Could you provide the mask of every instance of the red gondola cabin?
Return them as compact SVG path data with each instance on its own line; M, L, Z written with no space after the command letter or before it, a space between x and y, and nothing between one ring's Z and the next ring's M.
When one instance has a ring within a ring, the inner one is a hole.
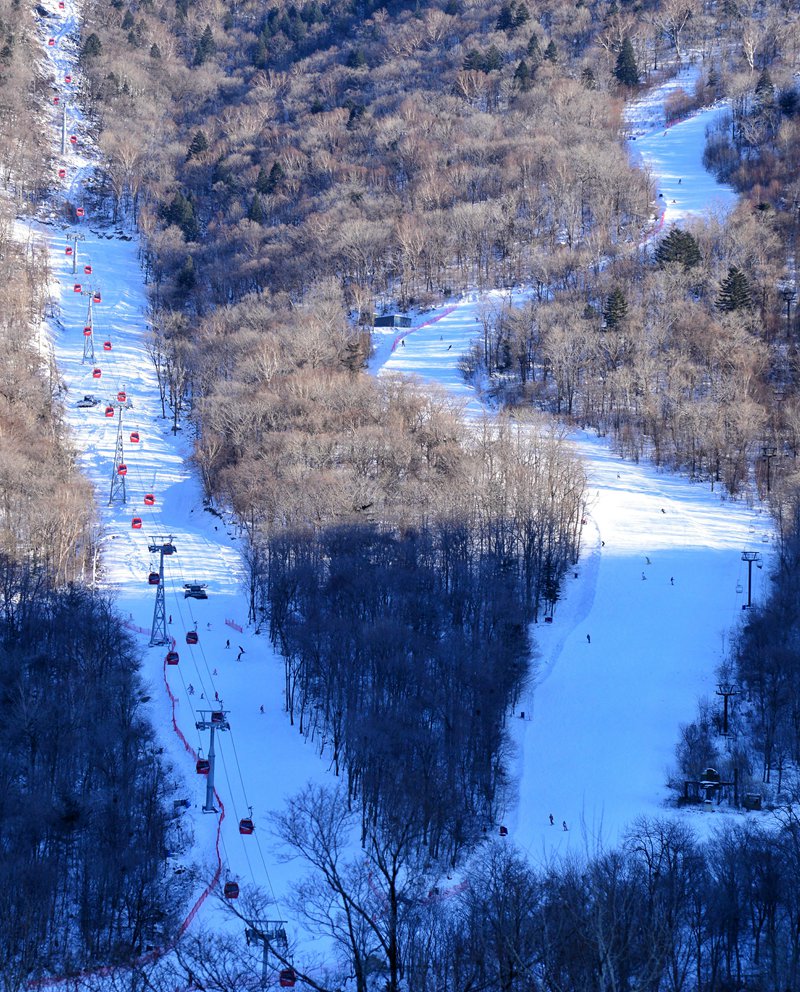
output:
M108 418L113 418L115 412L114 407L109 405L105 409L105 416Z
M49 38L48 41L48 46L52 48L55 44L55 39L53 38Z
M66 84L71 84L72 80L72 78L70 74L66 74L64 80Z
M148 578L148 584L156 586L160 584L160 577L158 572L150 572Z
M224 711L212 711L211 713L210 722L213 724L222 724L224 721Z
M76 207L76 217L83 218L85 214L85 211L83 207ZM90 273L91 271L91 266L85 268L85 272L87 268Z
M81 293L82 291L82 285L78 283L75 283L73 287L73 291L76 293Z
M64 168L59 168L58 171L58 177L61 178L65 178L66 176L66 169Z
M93 302L98 303L102 302L101 301L101 295L100 291L95 291L94 295L93 296Z
M90 265L85 265L84 268L84 273L87 274L91 274L92 272L92 266ZM82 209L83 208L79 208L80 211L79 216L83 216Z
M58 105L60 100L59 96L55 96L53 99L53 103L56 105Z
M100 368L94 368L92 374L93 378L98 379L100 379L102 375L102 372Z
M193 631L189 631L186 635L186 643L189 645L197 645L199 640L197 632Z
M210 772L210 762L206 759L202 758L198 758L196 765L196 773L200 775L208 775Z
M131 523L132 529L142 529L142 519L139 517L133 517Z
M179 665L179 652L172 650L166 654L165 660L167 665Z
M78 140L76 135L71 135L69 139L71 144L73 144L73 145L77 144L77 140Z
M117 474L124 477L127 473L127 464L120 464L117 469Z
M67 246L65 249L65 254L68 256L72 256L73 252L73 248L71 246Z
M120 402L125 402L126 400L126 392L124 391L119 391L117 395L117 400Z
M89 326L85 326L83 332L84 337L88 337L92 335L92 328Z
M291 988L295 986L296 978L295 971L291 968L283 969L279 972L279 986L285 988Z
M138 431L133 431L130 435L130 443L140 443L140 436Z
M237 882L233 881L229 881L224 884L224 897L227 899L235 899L239 897L239 887Z
M156 501L154 495L149 493L144 495L144 504L147 506L154 506Z
M252 819L248 818L242 818L239 823L239 833L246 836L252 835L254 832L254 823Z
M112 349L112 345L110 341L105 341L103 345L103 350L106 351L111 351Z

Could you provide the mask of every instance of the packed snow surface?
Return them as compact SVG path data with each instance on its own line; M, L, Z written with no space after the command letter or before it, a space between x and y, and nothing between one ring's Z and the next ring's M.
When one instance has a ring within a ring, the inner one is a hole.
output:
M217 793L227 812L221 827L222 876L263 886L276 897L275 916L286 915L285 896L297 878L298 865L279 862L267 818L309 779L332 781L328 764L289 724L283 708L283 666L265 636L247 625L241 536L227 516L208 511L190 458L192 438L182 430L176 436L162 413L156 375L145 344L147 298L134 237L94 216L84 186L99 160L81 115L69 96L75 86L60 82L75 69L76 0L69 0L41 30L57 42L44 48L69 109L68 129L78 140L67 148L59 191L67 201L84 207L84 219L72 227L59 214L19 223L19 237L45 238L50 249L55 313L48 325L82 468L95 485L102 524L101 587L111 591L141 646L149 712L191 807L183 813L187 835L196 837L188 858L200 863L197 891L215 876L217 815L202 813L206 785L178 732L197 753L207 753L208 732L194 729L204 710L224 706L232 729L217 735ZM727 632L740 615L747 583L739 553L746 548L768 549L768 520L744 504L728 502L705 487L614 457L604 440L576 434L573 444L586 463L591 500L584 531L584 553L555 611L554 622L534 629L538 653L526 699L510 722L516 748L508 823L512 838L535 858L615 840L635 815L659 811L679 723L693 718L698 695L714 693L714 668L723 654ZM416 375L461 399L469 416L481 413L481 401L460 375L456 363L478 331L485 309L504 305L509 295L491 292L427 313L410 332L378 331L372 372ZM638 136L636 144L671 197L678 177L683 181L671 220L729 197L704 174L700 162L703 116L694 121ZM155 599L147 574L158 568L158 556L147 549L170 539L177 551L165 560L166 613L181 663L166 667L164 646L148 647ZM123 438L126 499L110 501L118 430ZM92 304L94 358L85 354L89 299L97 290L101 301ZM184 599L184 583L207 583L208 600ZM251 807L257 833L243 838L236 827ZM98 397L98 406L82 409L75 405L87 393ZM763 573L754 570L754 598L762 596ZM60 133L60 107L52 107L54 141ZM200 643L190 647L184 636L196 628Z

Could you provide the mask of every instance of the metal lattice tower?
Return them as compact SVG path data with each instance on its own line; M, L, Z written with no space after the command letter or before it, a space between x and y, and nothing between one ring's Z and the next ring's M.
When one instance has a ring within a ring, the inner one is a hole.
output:
M245 938L248 945L262 944L262 970L261 981L263 986L268 985L268 958L270 949L277 950L279 962L283 963L288 951L288 941L285 928L285 920L268 920L264 921L252 920L245 931Z
M165 645L170 643L170 638L167 632L167 626L165 606L164 581L164 556L174 554L176 549L172 541L172 535L165 538L153 538L148 546L150 554L160 553L159 572L159 581L156 591L156 597L149 646Z
M127 406L127 402L116 401L112 404L118 408L118 424L114 460L112 470L111 486L108 504L110 506L116 502L127 503L125 476L126 468L124 464L123 425L122 420L123 408Z
M90 296L84 334L84 349L82 363L89 362L93 364L95 360L94 347L93 324L92 301ZM91 332L86 335L86 328Z
M215 758L214 743L216 730L226 731L230 730L230 725L227 719L227 711L220 709L211 711L199 710L200 718L196 723L197 730L210 730L210 739L208 755L209 769L207 780L206 799L202 809L204 813L216 813L217 809L214 805L214 780ZM204 715L208 713L208 720Z
M85 236L81 234L75 233L73 234L67 235L67 242L73 241L72 268L72 273L73 275L77 273L78 245L78 241L85 240Z

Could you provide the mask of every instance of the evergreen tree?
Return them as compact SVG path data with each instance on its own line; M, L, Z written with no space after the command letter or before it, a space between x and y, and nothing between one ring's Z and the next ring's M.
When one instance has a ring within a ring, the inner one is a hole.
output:
M581 76L581 80L583 84L587 89L592 90L596 89L596 78L592 68L589 66L585 66L582 71Z
M531 72L525 59L521 59L514 74L514 82L522 91L526 91L530 88L531 82Z
M740 309L750 308L751 304L751 298L748 280L742 271L737 266L730 266L727 275L722 281L715 305L721 312L733 312Z
M253 197L247 216L249 220L259 224L263 224L265 217L263 206L258 192L256 192Z
M552 63L556 63L558 60L558 51L554 41L551 39L546 48L544 54L544 59Z
M607 327L611 329L616 329L624 320L627 315L628 307L625 297L622 291L619 287L615 287L607 299L603 311L603 315Z
M656 261L661 265L666 265L672 263L681 263L686 270L699 264L702 258L698 243L690 233L674 227L667 236L660 242L655 251Z
M100 56L102 52L102 47L100 39L97 34L93 32L86 38L81 51L81 58L94 58Z
M134 24L134 18L132 12L129 10L127 10L122 21L121 28L126 31L131 29Z
M762 71L757 82L755 89L755 93L756 101L760 108L766 108L774 105L775 88L768 70L766 66Z
M346 61L346 66L351 69L359 69L367 66L367 60L362 48L356 48L349 51Z
M198 130L194 135L188 149L187 156L187 161L192 158L205 152L209 147L207 138L201 130Z
M512 30L514 26L514 13L512 5L505 2L502 6L495 24L495 29L499 31L505 31Z
M534 32L531 36L526 49L526 54L535 66L541 61L542 55L537 35Z
M164 219L168 225L174 224L180 228L187 240L195 240L198 233L198 226L193 203L179 191L170 203L163 211Z
M520 2L514 15L514 27L516 28L521 27L529 21L531 17L529 9L525 2Z
M484 60L480 52L476 49L470 49L465 56L462 66L464 70L477 71L485 71Z
M207 24L196 46L193 61L193 65L197 67L203 65L207 60L211 56L216 53L216 45L213 38L213 34L210 25Z
M161 53L159 48L157 44L153 43L149 53L151 58L156 59L161 59Z
M285 172L277 159L272 166L266 181L264 189L258 191L270 195L274 193L285 177Z
M502 66L502 55L498 48L494 45L491 45L487 51L484 62L484 72L499 71Z
M192 290L196 284L196 276L193 259L190 254L186 259L176 278L176 286L180 293L186 294Z
M623 85L633 87L638 85L640 80L639 73L632 44L628 36L625 36L619 53L616 62L614 73L615 78Z

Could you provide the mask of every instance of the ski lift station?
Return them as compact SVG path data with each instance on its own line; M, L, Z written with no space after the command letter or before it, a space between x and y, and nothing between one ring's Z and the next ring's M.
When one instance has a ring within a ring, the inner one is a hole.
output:
M376 327L390 327L407 328L411 327L411 318L404 315L396 314L376 315L374 317L373 325Z

